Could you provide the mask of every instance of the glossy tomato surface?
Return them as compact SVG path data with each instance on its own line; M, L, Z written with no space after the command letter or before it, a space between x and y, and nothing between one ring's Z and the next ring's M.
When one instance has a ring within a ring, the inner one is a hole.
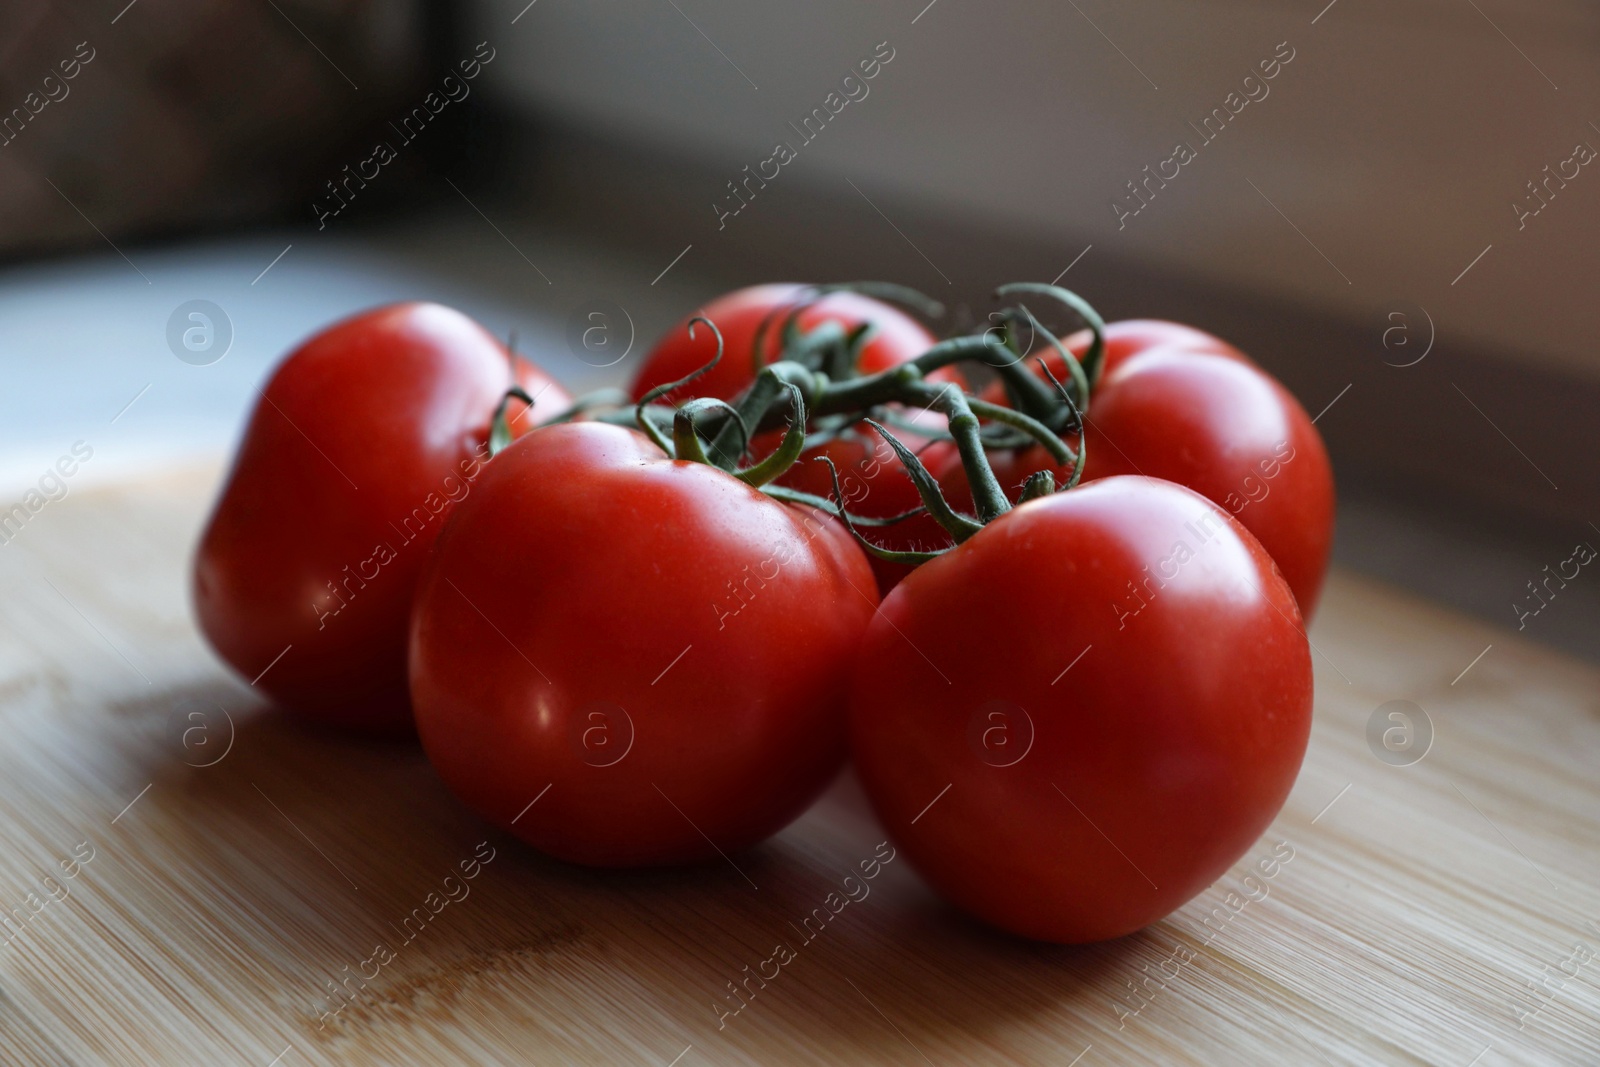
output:
M796 817L837 772L845 754L844 692L851 656L878 602L865 557L835 522L783 505L708 465L669 460L641 434L593 422L539 429L497 455L441 536L418 591L411 637L411 683L421 743L445 783L470 807L542 851L567 861L602 866L673 864L714 858L761 841Z
M1128 934L1167 915L1210 885L1250 848L1281 808L1295 780L1307 745L1312 709L1311 658L1293 597L1256 540L1212 504L1189 490L1157 479L1113 478L1025 505L999 518L956 550L917 569L885 599L857 658L850 696L852 753L864 787L892 837L937 891L978 918L1026 937L1067 944Z
M410 303L375 309L337 324L307 341L278 367L265 387L196 554L193 596L201 630L222 658L285 708L320 722L376 732L407 732L412 728L404 662L411 594L423 559L450 508L470 494L482 470L491 414L512 380L512 364L502 344L462 313L434 304ZM539 417L554 416L571 405L567 392L527 361L517 360L516 380L536 398ZM534 420L521 416L512 425L524 431Z
M1272 377L1226 343L1193 328L1154 320L1130 320L1107 325L1107 364L1091 398L1084 480L1119 474L1141 474L1167 479L1197 490L1240 520L1266 547L1287 578L1307 618L1314 614L1331 551L1335 500L1332 471L1324 443L1300 403ZM1013 501L1031 472L1049 468L1060 481L1072 473L1036 447L991 454L991 466ZM952 449L944 449L931 456L929 465L956 507L971 512L971 493ZM1069 338L1069 347L1080 356L1090 342L1087 331ZM1005 392L994 382L982 394L991 402L1006 403ZM1063 362L1052 353L1045 360L1063 381Z
M1331 466L1322 439L1299 402L1268 374L1234 359L1170 348L1149 349L1125 361L1103 379L1091 407L1084 481L1124 474L1141 474L1170 480L1198 491L1233 515L1260 541L1281 570L1307 619L1315 612L1332 545L1335 496Z
M771 283L737 290L715 299L696 313L713 321L724 337L724 355L718 365L685 389L669 394L669 400L700 396L731 400L755 378L754 341L763 321L773 315L764 343L767 364L779 355L781 326L789 310L806 300L810 287L791 283ZM914 359L934 344L934 338L922 325L899 309L870 297L843 291L829 294L806 308L797 321L803 332L829 321L850 330L870 320L876 328L861 350L859 370L865 375ZM635 400L659 385L683 378L709 361L717 351L713 334L700 325L691 339L687 329L692 315L666 334L644 358L630 388Z
M1116 321L1105 324L1105 353L1102 374L1108 373L1128 358L1150 348L1173 347L1193 352L1217 355L1246 362L1251 362L1239 349L1216 336L1192 326L1163 320L1137 319ZM1063 340L1064 344L1080 359L1087 351L1092 339L1090 331L1082 330ZM1059 374L1060 369L1053 360L1051 369Z
M1105 347L1100 380L1130 358L1152 348L1218 356L1251 365L1252 361L1234 346L1207 332L1191 326L1162 320L1138 319L1109 322L1105 327ZM1059 381L1065 382L1069 379L1064 360L1048 345L1035 341L1027 355L1027 362L1037 371L1036 362L1042 358ZM1092 341L1092 333L1086 329L1078 331L1063 339L1062 344L1080 360L1085 356ZM995 380L984 389L981 397L995 403L1007 403L1003 384Z

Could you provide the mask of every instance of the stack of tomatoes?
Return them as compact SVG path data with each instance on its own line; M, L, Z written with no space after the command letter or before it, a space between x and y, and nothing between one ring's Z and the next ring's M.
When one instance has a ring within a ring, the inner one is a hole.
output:
M894 287L764 285L727 294L663 337L635 372L628 404L577 398L460 313L426 303L380 308L331 327L288 356L266 386L195 560L195 598L201 627L221 656L291 713L368 733L415 733L448 787L483 816L551 856L596 867L690 863L751 846L780 830L813 801L850 757L887 831L934 887L973 915L1026 936L1069 943L1119 936L1163 917L1218 878L1268 826L1292 787L1308 740L1313 685L1304 628L1326 569L1333 510L1331 471L1320 438L1298 402L1236 348L1193 328L1148 320L1105 324L1075 295L1043 286L1006 287L1014 302L987 333L939 342L900 302L926 315L936 309ZM1058 341L1023 300L1073 311L1088 328Z

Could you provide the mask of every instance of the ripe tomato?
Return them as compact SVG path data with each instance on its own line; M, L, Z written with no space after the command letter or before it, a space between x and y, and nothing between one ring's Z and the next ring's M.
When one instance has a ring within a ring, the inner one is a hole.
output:
M1295 398L1263 371L1234 359L1166 347L1149 349L1126 360L1104 377L1091 405L1085 481L1123 474L1141 474L1177 482L1201 493L1238 519L1261 543L1282 572L1307 619L1314 613L1327 567L1333 536L1334 489L1331 465L1319 433Z
M1233 514L1261 541L1285 575L1308 620L1314 613L1332 545L1334 506L1332 470L1324 444L1303 408L1279 383L1236 350L1209 335L1178 324L1134 320L1108 325L1107 365L1091 398L1084 481L1119 474L1142 474L1174 481L1196 490ZM1049 467L1060 482L1071 470L1058 467L1043 449L1036 447L992 454L990 463L1013 501L1029 473ZM928 460L954 506L971 511L971 495L953 449L942 449ZM983 394L991 402L1006 403L1004 391L994 382ZM1061 359L1053 353L1045 357L1059 379L1066 380ZM1087 332L1069 345L1076 354L1087 348ZM1136 345L1163 335L1171 340L1142 347Z
M474 321L452 309L422 302L374 309L335 325L307 341L276 369L252 415L230 474L197 549L193 599L201 629L220 656L284 707L309 718L360 730L400 733L412 729L405 673L406 628L416 575L447 510L470 493L482 465L491 416L514 376L506 349ZM557 414L571 405L569 394L531 363L516 360L516 381L537 398L540 416ZM512 428L526 431L532 421L523 417Z
M1031 502L1001 516L954 551L919 567L885 599L857 655L850 696L852 753L864 787L893 839L940 894L983 920L1023 936L1069 944L1118 937L1161 919L1215 881L1267 828L1292 787L1308 741L1313 695L1310 655L1294 599L1259 542L1199 494L1157 479L1121 476Z
M1150 348L1172 346L1199 353L1207 353L1250 362L1248 358L1234 346L1211 334L1191 326L1162 320L1136 319L1106 323L1105 334L1106 344L1102 374L1108 373L1128 358ZM1088 330L1081 330L1064 339L1063 343L1080 359L1086 352L1093 337ZM1051 370L1060 376L1062 369L1057 359L1052 358Z
M422 745L447 786L473 809L542 851L567 861L600 866L668 864L714 858L758 842L795 818L837 772L845 753L844 691L851 657L878 602L865 558L836 522L775 501L709 465L671 460L639 433L596 422L542 428L499 453L444 529L419 586L411 631L411 687Z
M718 365L684 389L667 395L669 401L698 396L731 400L755 378L753 355L756 333L765 319L774 316L764 341L766 362L773 362L781 350L780 326L788 311L804 299L810 287L789 283L774 283L740 289L716 298L695 314L715 322L724 340L724 355ZM870 320L877 327L860 352L859 369L865 375L896 366L918 356L934 344L934 338L919 322L887 303L852 292L838 290L823 297L800 314L798 324L803 331L831 321L851 330ZM712 331L701 330L690 339L687 319L660 339L641 364L630 387L634 399L642 398L651 388L683 378L709 361L717 349Z
M1252 361L1234 346L1206 332L1187 325L1160 320L1135 319L1112 322L1105 325L1105 347L1100 375L1101 380L1128 359L1151 348L1163 348L1217 356L1253 365ZM1029 364L1042 357L1058 381L1069 381L1064 360L1047 345L1036 341L1028 355ZM1092 340L1092 333L1085 328L1062 339L1062 344L1080 360L1085 356ZM1002 384L996 381L987 386L981 394L984 399L994 403L1007 403L1007 397Z

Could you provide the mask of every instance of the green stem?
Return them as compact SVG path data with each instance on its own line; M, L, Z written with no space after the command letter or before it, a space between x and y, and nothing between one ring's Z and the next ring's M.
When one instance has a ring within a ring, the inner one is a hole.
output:
M1083 416L1087 413L1091 391L1087 374L1074 354L1060 342L1058 338L1041 323L1026 306L1020 306L1032 329L1043 336L1061 358L1073 383L1075 396L1069 395L1051 371L1042 356L1038 361L1041 369L1052 385L1066 400L1072 409L1071 432L1077 432L1081 427Z
M785 382L784 387L793 405L793 417L780 445L772 454L748 469L734 472L736 477L754 487L761 487L781 476L798 460L805 446L806 405L801 390L793 384ZM738 418L736 410L733 417Z
M861 376L859 368L861 352L868 341L876 332L876 324L868 320L845 332L842 343L827 350L821 369L835 380L845 380Z
M726 402L716 398L695 398L676 410L673 423L675 447L677 458L709 464L730 472L734 469L748 442L748 432L743 421L733 407ZM710 459L703 446L696 421L700 414L709 410L723 410L731 417L733 425L745 436L738 448L730 452L716 451L716 459Z
M842 325L834 322L823 322L804 334L795 332L780 356L782 360L797 362L809 369L823 371L837 377L854 377L854 367L845 367L843 375L836 372L841 362L849 360L848 342L850 334Z
M942 318L944 306L912 288L881 282L849 282L803 287L792 302L765 315L756 330L751 354L753 371L759 373L767 363L766 340L776 322L782 317L780 359L795 360L815 369L823 369L835 379L857 377L860 351L876 326L870 320L844 331L842 345L831 336L818 337L818 332L830 326L844 329L835 323L826 322L809 331L801 332L798 320L802 314L832 293L850 292L900 304L930 319Z
M917 456L884 427L873 419L863 420L882 436L899 458L908 476L917 490L928 513L960 543L982 528L983 524L956 512L946 500L938 483Z
M931 404L947 416L949 432L954 440L967 476L979 522L986 524L1010 509L1010 502L989 464L980 434L980 424L966 395L954 386L945 385L934 398Z
M1056 491L1061 492L1074 488L1080 483L1085 469L1087 444L1087 434L1079 437L1076 459L1070 476L1067 482L1058 487Z
M1018 500L1018 506L1029 501L1051 495L1055 492L1055 483L1053 473L1047 469L1034 472L1026 481Z
M688 337L693 340L695 333L695 324L703 322L712 330L716 343L716 351L709 362L679 380L656 386L641 397L635 407L635 421L641 430L669 456L675 456L672 443L646 414L647 407L654 401L706 374L719 363L724 351L724 340L720 331L713 322L703 316L694 316L687 325Z
M926 318L935 319L942 317L945 309L941 303L914 289L892 283L869 281L836 283L819 287L819 291L824 294L836 291L852 292L908 307Z
M766 340L774 322L779 318L780 308L774 308L762 317L753 336L751 355L752 367L752 373L758 376L767 364L765 356Z
M975 397L967 396L967 403L975 415L1016 428L1045 448L1062 467L1076 462L1077 458L1072 449L1055 433L1042 423L1012 408L987 402Z
M1000 313L1005 320L1009 342L1003 350L1007 358L1003 362L991 363L1017 408L1050 425L1065 421L1067 412L1063 409L1057 394L1028 369L1021 353L1017 351L1013 327L1024 320L1018 309L1007 308Z
M736 409L746 427L769 428L762 424L773 413L776 401L782 396L787 385L793 384L809 397L821 391L826 384L826 378L821 378L801 364L785 360L766 365L736 401ZM713 434L712 449L724 452L733 447L732 438L735 428L724 422Z
M532 408L536 400L519 385L512 385L501 398L494 411L491 421L491 428L488 443L489 454L491 458L495 456L512 442L513 438L507 417L509 401L514 398L522 400Z
M926 509L920 506L895 515L881 518L856 515L843 511L834 501L782 485L770 484L761 488L762 492L784 502L817 508L834 517L845 519L857 526L887 527L927 513ZM823 461L828 457L817 457L815 461Z
M985 333L950 338L936 344L903 366L914 366L925 375L941 368L965 361L980 361L997 369L1002 364L1015 361L1015 356L999 341Z
M560 414L537 424L540 428L570 421L597 408L614 408L624 406L632 407L632 399L627 391L619 388L603 388L576 398L568 409ZM633 420L630 415L623 424L633 426Z
M867 540L859 531L852 516L844 507L844 499L838 478L837 468L830 457L822 456L816 460L828 464L834 494L837 502L838 515L844 522L848 531L859 545L869 554L878 558L911 566L915 566L928 561L944 553L948 549L930 552L899 551L883 549Z
M1037 364L1043 376L1047 379L1071 409L1071 417L1066 425L1060 429L1063 434L1081 436L1084 422L1084 412L1074 401L1070 392L1056 377L1045 360L1040 359Z
M1047 296L1066 306L1082 318L1092 332L1092 340L1082 362L1087 381L1091 389L1096 385L1102 368L1105 346L1105 322L1089 303L1072 291L1057 286L1038 283L1013 283L999 287L995 293L1002 298L1025 293Z

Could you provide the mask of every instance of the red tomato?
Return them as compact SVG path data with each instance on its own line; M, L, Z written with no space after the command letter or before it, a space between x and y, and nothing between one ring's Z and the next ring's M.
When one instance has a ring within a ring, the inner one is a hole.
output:
M1108 360L1090 404L1088 450L1084 480L1119 474L1143 474L1167 479L1197 490L1238 518L1262 543L1281 568L1308 619L1314 613L1331 550L1334 512L1333 474L1323 442L1302 407L1280 384L1233 348L1207 334L1176 324L1134 320L1109 325ZM991 466L1014 501L1029 473L1049 467L1060 482L1071 470L1057 466L1041 447L991 454ZM971 511L972 501L958 459L950 449L935 453L928 464L956 508ZM1004 390L995 382L983 394L990 402L1006 403ZM1088 333L1069 339L1075 354L1087 348ZM1045 359L1064 382L1063 361L1053 354ZM1134 347L1165 334L1169 343Z
M1216 355L1250 364L1250 360L1234 346L1211 334L1194 327L1164 320L1135 319L1107 322L1101 380L1130 357L1151 348L1173 348L1195 353ZM1011 474L1015 473L1017 490L1030 472L1051 466L1042 450L1032 449L1025 455L1002 460L995 471L1002 484L1011 487ZM1043 358L1054 376L1061 382L1071 381L1064 360L1047 345L1036 344L1027 359L1032 366L1037 358ZM1092 341L1092 333L1084 328L1062 339L1062 344L1080 360L1085 356ZM993 403L1008 403L1002 382L994 381L982 391L982 398Z
M838 524L777 502L711 466L672 460L636 432L593 422L543 428L500 452L441 535L417 594L411 633L411 684L421 742L445 783L474 810L544 852L571 862L602 866L670 864L709 859L755 844L798 816L840 768L845 752L844 691L852 654L878 602L867 561Z
M1215 355L1253 365L1252 361L1235 347L1209 333L1187 325L1159 320L1136 319L1108 323L1105 328L1105 348L1100 376L1102 381L1114 369L1133 356L1152 348L1171 348L1199 354ZM1043 358L1053 375L1061 382L1070 381L1064 360L1048 345L1036 342L1028 356L1029 365L1034 367L1036 359ZM1092 333L1085 328L1062 339L1062 344L1080 360L1085 356L1092 340ZM992 403L1007 403L1007 397L1002 384L996 381L987 386L980 395Z
M406 629L413 589L424 556L452 505L470 493L483 463L491 414L513 379L507 350L478 324L455 310L433 304L409 303L376 309L339 323L306 342L277 368L263 393L195 557L194 598L200 628L221 657L285 708L313 719L359 730L400 733L412 729L405 668ZM571 404L569 394L533 365L518 359L516 379L536 400L540 416L559 414ZM527 430L532 420L518 417L512 428Z
M754 378L753 354L756 334L762 322L773 315L765 340L766 362L772 362L781 350L781 325L788 311L804 299L810 287L789 283L774 283L740 289L716 298L695 314L713 321L724 337L724 354L717 366L684 389L670 394L668 399L681 400L696 396L733 400ZM797 322L803 331L831 321L851 330L869 320L877 326L860 353L859 370L865 375L896 366L920 355L935 343L935 339L919 322L889 304L853 292L841 291L826 295L801 313ZM636 400L655 387L684 377L709 361L717 349L712 331L699 329L692 340L687 334L688 319L665 335L646 356L636 374L630 390Z
M1313 689L1309 651L1293 596L1254 537L1200 495L1158 479L1114 478L1029 503L1001 516L954 551L918 568L883 601L857 656L850 696L852 753L864 787L892 837L937 891L972 914L1008 931L1049 942L1078 943L1122 936L1162 918L1205 889L1237 861L1270 824L1292 788L1309 736Z
M1238 360L1166 347L1148 350L1126 360L1102 380L1091 405L1085 481L1121 474L1142 474L1177 482L1201 493L1238 519L1262 544L1282 572L1307 619L1315 612L1332 544L1335 494L1331 466L1319 433L1297 400L1267 374Z
M1102 375L1109 372L1128 358L1150 348L1172 346L1195 352L1214 354L1249 362L1248 358L1234 346L1209 333L1187 325L1162 320L1136 319L1107 323L1105 330L1106 345ZM1093 336L1088 330L1081 330L1066 338L1063 343L1080 359L1087 351ZM1052 361L1051 370L1059 375L1063 369L1057 359Z

